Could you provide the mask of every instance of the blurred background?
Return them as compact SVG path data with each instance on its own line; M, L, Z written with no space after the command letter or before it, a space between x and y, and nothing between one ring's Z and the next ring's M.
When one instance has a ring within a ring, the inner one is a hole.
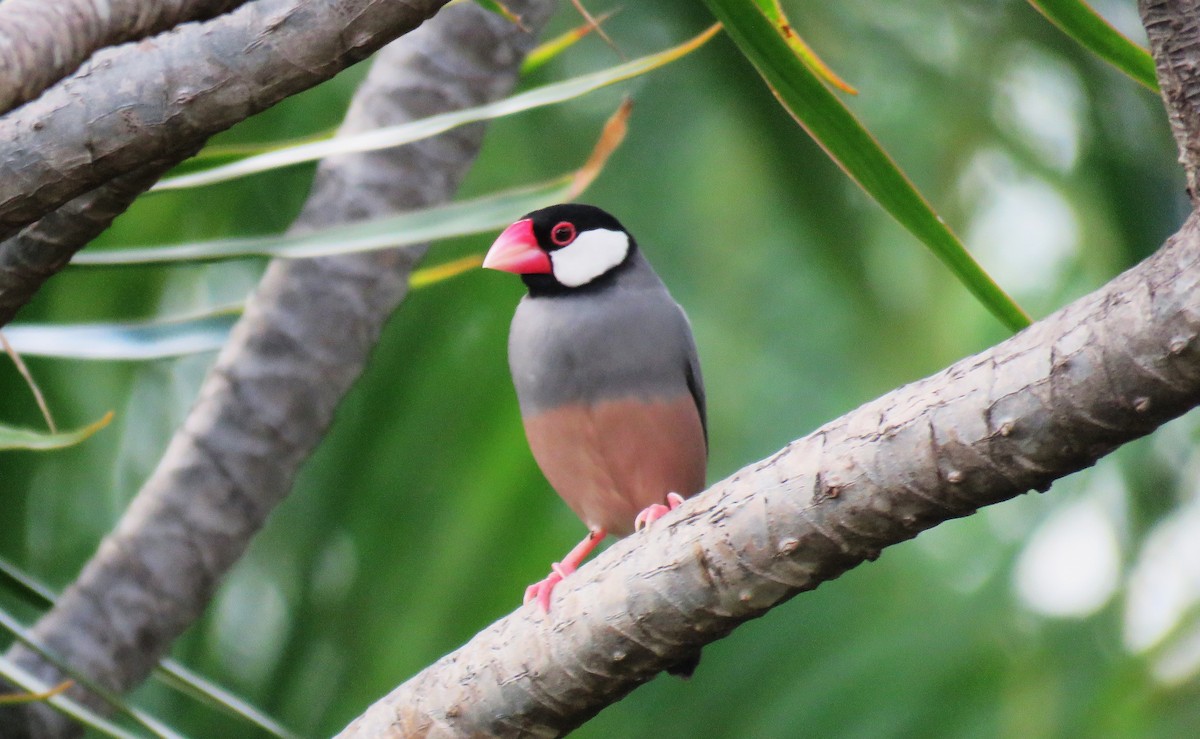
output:
M1187 736L1200 732L1200 468L1193 413L1057 485L928 532L711 645L690 682L661 675L577 731L579 737ZM584 528L541 478L522 434L504 353L508 323L523 286L507 275L476 270L413 292L389 325L371 363L294 490L228 578L206 614L175 646L174 657L262 707L304 736L330 735L384 693L519 605L523 589L580 538ZM584 199L612 211L629 227L692 319L708 385L713 482L868 400L1003 339L1008 334L929 253L845 178L780 107L732 42L720 35L701 50L644 78L575 101L494 122L464 197L544 180L580 165L625 91L635 96L628 137ZM1003 287L1036 318L1095 288L1155 250L1188 213L1183 181L1160 100L1082 50L1019 0L959 3L785 2L793 24L828 64L862 92L847 102ZM214 356L203 354L151 363L28 359L63 427L81 426L113 408L115 422L82 446L54 453L9 452L0 457L0 554L58 589L70 582L154 466ZM52 280L20 317L23 322L107 321L182 314L243 299L264 265L252 260L216 265L69 271ZM146 196L95 245L100 248L281 232L300 209L314 168L303 165L209 188ZM365 68L357 68L220 136L221 143L269 143L335 127ZM679 43L713 22L701 3L668 0L644 6L626 3L604 28L631 58ZM185 734L253 737L253 730L152 683L139 691L138 701ZM620 59L598 39L590 37L521 82L523 88L614 65ZM0 419L32 428L42 423L27 389L11 366L0 371ZM484 251L493 235L435 244L427 266ZM1124 32L1143 41L1133 1L1092 3ZM37 613L1 590L0 607L31 622ZM581 22L565 2L546 37ZM594 0L595 14L623 4Z

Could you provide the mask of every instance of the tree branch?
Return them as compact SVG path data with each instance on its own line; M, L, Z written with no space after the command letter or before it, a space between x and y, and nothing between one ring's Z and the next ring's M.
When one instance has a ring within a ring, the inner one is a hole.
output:
M1179 161L1183 165L1190 195L1195 203L1197 196L1197 173L1200 169L1200 21L1200 3L1196 0L1139 0L1138 5L1154 57L1162 97L1166 106L1169 121L1180 152Z
M59 602L35 627L34 635L77 668L114 689L125 690L141 681L169 645L203 610L221 577L242 552L271 509L287 494L298 469L329 426L336 405L362 369L386 318L406 293L409 270L425 250L417 248L311 260L273 261L201 390L199 400L125 515ZM510 90L533 36L473 4L451 7L380 55L352 104L343 132L423 117L500 98ZM476 154L484 128L473 125L400 149L341 157L323 163L297 228L358 219L448 199ZM66 732L64 720L43 707L26 706L22 717L0 712L0 736L55 736ZM552 7L550 0L508 2L530 28L541 28ZM56 671L27 650L17 648L11 654L21 664L54 683Z
M101 233L143 193L176 164L195 153L198 147L171 158L148 163L72 200L0 243L0 327L6 326L49 278L65 267L73 255Z
M73 71L97 50L158 33L186 21L207 19L224 12L247 0L109 0L101 5L93 0L7 0L0 4L0 113L4 113L36 97L49 86Z
M230 126L328 78L420 24L448 0L256 0L206 23L185 24L141 43L98 51L79 71L47 90L42 96L0 118L0 238L5 238L71 199L149 161L174 157Z

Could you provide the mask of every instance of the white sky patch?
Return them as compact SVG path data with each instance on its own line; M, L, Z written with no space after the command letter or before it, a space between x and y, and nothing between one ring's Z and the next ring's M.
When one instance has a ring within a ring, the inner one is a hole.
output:
M993 116L1002 130L1009 131L1042 162L1063 173L1071 171L1076 164L1081 146L1085 100L1078 77L1068 66L1054 58L1027 47L1013 60L1002 74L993 101Z
M966 230L967 243L993 277L1007 289L1020 294L1043 295L1059 284L1063 272L1078 249L1081 236L1080 223L1070 203L1053 186L1038 178L1018 170L1016 165L1005 153L986 149L975 156L964 173L961 188L967 198L976 204Z
M1135 4L1124 0L1092 0L1091 6L1120 32L1128 37L1136 43L1144 47L1148 45L1145 30L1143 26Z
M1063 270L1079 247L1080 224L1073 208L1060 193L1044 181L1019 171L1007 155L993 150L979 152L968 165L961 186L961 191L977 205L966 228L967 243L991 276L1005 288L1019 294L1042 295L1058 286Z
M568 287L576 287L589 283L622 262L628 253L629 245L628 236L625 232L603 229L593 229L580 232L574 241L567 246L550 253L555 278L562 284Z
M1142 652L1156 646L1168 636L1200 600L1200 504L1193 502L1159 523L1146 539L1137 562L1129 578L1124 623L1124 643L1132 652Z
M1062 507L1056 511L1040 526L1018 558L1015 573L1015 584L1017 593L1026 606L1036 612L1047 616L1081 618L1096 612L1111 598L1119 582L1120 554L1116 529L1104 506L1096 499L1088 499Z
M226 668L245 682L257 685L267 678L278 660L291 627L286 599L278 583L269 577L263 567L244 560L230 575L217 597L211 627L217 649Z
M1151 672L1159 681L1169 684L1179 684L1185 682L1200 671L1200 629L1195 628L1175 640L1171 645L1164 649L1163 653L1152 665Z

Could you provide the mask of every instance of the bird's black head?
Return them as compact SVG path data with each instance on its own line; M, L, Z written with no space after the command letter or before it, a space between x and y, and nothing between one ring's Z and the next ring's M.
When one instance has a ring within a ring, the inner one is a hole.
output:
M615 217L594 206L573 203L555 205L529 213L503 231L489 251L483 263L484 267L520 274L532 294L559 294L598 286L619 272L636 250L636 242Z

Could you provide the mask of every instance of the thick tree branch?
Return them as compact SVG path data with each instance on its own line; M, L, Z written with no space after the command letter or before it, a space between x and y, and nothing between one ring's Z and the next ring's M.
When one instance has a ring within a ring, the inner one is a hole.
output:
M72 200L0 243L0 327L5 326L34 295L48 279L67 265L73 255L101 233L143 193L171 168L195 152L189 151L172 158L148 163Z
M140 682L169 645L202 611L222 575L240 555L271 509L286 495L299 468L330 424L336 405L362 369L385 320L406 292L409 271L424 249L409 249L313 260L282 260L273 262L201 390L200 397L159 464L118 525L74 583L35 628L36 636L80 670L122 691ZM413 119L498 99L510 90L533 36L472 3L450 8L379 56L347 115L344 132ZM475 125L400 149L342 157L323 164L297 228L357 219L448 199L477 152L483 129ZM68 730L62 719L40 707L26 707L22 716L0 714L0 736L56 736ZM532 29L540 28L552 8L550 0L508 2ZM56 672L27 650L13 649L15 659L54 683Z
M1052 481L1091 464L1121 444L1144 435L1200 402L1200 223L1194 216L1161 252L1114 281L1001 344L926 379L887 394L721 481L645 531L621 541L560 585L549 615L530 605L501 620L379 701L344 731L343 737L420 736L550 736L565 733L664 669L693 657L699 648L802 591L809 590L934 525L1033 489L1046 490Z
M1197 176L1200 171L1200 3L1196 0L1139 0L1139 8L1155 60L1160 87L1187 180L1189 193L1195 202L1197 197Z
M0 4L0 113L6 112L37 96L50 85L72 72L97 50L158 33L183 22L211 18L247 0L107 0L101 4L93 0L7 0Z
M420 24L448 0L256 0L206 23L186 24L154 38L96 53L79 71L47 90L42 96L0 118L0 238L5 238L71 199L149 161L170 158L197 145L207 137L326 79Z

